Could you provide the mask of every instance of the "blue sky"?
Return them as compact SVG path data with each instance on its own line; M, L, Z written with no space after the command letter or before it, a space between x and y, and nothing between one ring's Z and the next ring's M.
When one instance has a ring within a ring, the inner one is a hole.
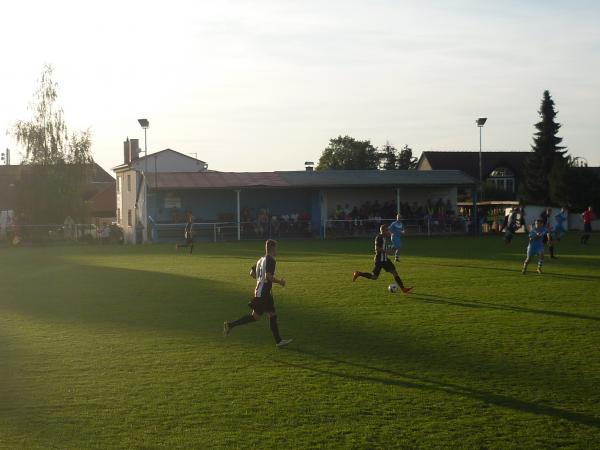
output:
M0 5L4 24L0 29L4 62L0 71L0 147L20 151L4 132L17 120L29 118L27 107L44 63L52 63L60 90L59 100L71 129L92 128L94 158L107 169L120 163L122 142L127 136L144 138L136 119L149 118L148 151L170 148L186 153L195 153L215 170L245 171L302 169L305 160L317 160L330 138L346 134L381 145L389 141L398 148L408 143L418 155L423 150L476 150L480 140L474 120L481 115L490 118L483 131L484 150L529 150L543 90L548 88L556 101L562 136L572 155L585 157L591 165L600 165L600 7L590 1L502 1L222 1L218 2L170 1L45 2L27 0Z

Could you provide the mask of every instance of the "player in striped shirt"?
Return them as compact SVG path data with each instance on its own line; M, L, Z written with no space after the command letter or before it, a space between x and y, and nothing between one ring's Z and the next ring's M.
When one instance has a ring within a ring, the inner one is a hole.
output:
M403 293L407 293L411 291L412 287L406 288L397 272L393 262L388 259L386 251L386 237L390 235L386 224L380 225L380 233L375 238L374 244L375 248L374 268L371 273L356 271L353 274L353 283L357 278L362 277L373 280L377 280L382 269L391 274L394 278L397 284Z
M275 240L270 239L265 242L266 254L257 261L256 265L251 268L251 276L256 279L256 285L253 299L247 304L252 310L251 314L246 315L235 321L231 322L225 321L223 327L223 333L226 337L234 327L258 321L265 312L269 317L270 328L276 343L277 347L282 347L292 342L292 339L282 339L279 332L274 302L271 291L273 283L283 286L287 285L284 278L277 279L275 275L277 244Z
M190 254L192 254L194 246L193 233L193 216L190 210L187 213L187 219L184 232L185 244L176 244L176 249L188 247L190 248Z

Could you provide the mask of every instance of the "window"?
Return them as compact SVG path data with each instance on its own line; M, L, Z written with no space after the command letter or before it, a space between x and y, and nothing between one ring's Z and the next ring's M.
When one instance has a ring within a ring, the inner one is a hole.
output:
M131 176L129 173L127 176L127 187L129 193L131 190Z
M121 213L120 208L117 208L117 224L121 224Z
M128 210L128 219L127 217L128 226L132 226L132 215L131 210Z
M503 190L509 192L515 192L515 176L514 172L509 169L505 167L498 167L492 171L487 181L498 189Z

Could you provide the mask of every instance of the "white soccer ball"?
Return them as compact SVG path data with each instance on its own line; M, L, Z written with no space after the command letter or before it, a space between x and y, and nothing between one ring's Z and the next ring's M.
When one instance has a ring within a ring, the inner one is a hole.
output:
M397 284L393 283L388 286L389 293L396 293L398 289L398 288Z

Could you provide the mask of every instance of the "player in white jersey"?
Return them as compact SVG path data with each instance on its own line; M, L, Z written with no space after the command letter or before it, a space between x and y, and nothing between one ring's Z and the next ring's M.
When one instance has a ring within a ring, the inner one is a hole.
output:
M224 321L223 330L224 337L228 335L233 327L255 322L259 320L265 312L269 317L270 328L278 348L289 344L293 340L289 339L282 339L279 332L274 302L271 291L273 283L283 286L287 285L284 278L277 279L275 275L277 244L275 240L270 239L265 242L266 254L257 261L256 265L251 268L251 276L256 279L256 285L253 298L247 305L252 309L252 313L232 322Z

